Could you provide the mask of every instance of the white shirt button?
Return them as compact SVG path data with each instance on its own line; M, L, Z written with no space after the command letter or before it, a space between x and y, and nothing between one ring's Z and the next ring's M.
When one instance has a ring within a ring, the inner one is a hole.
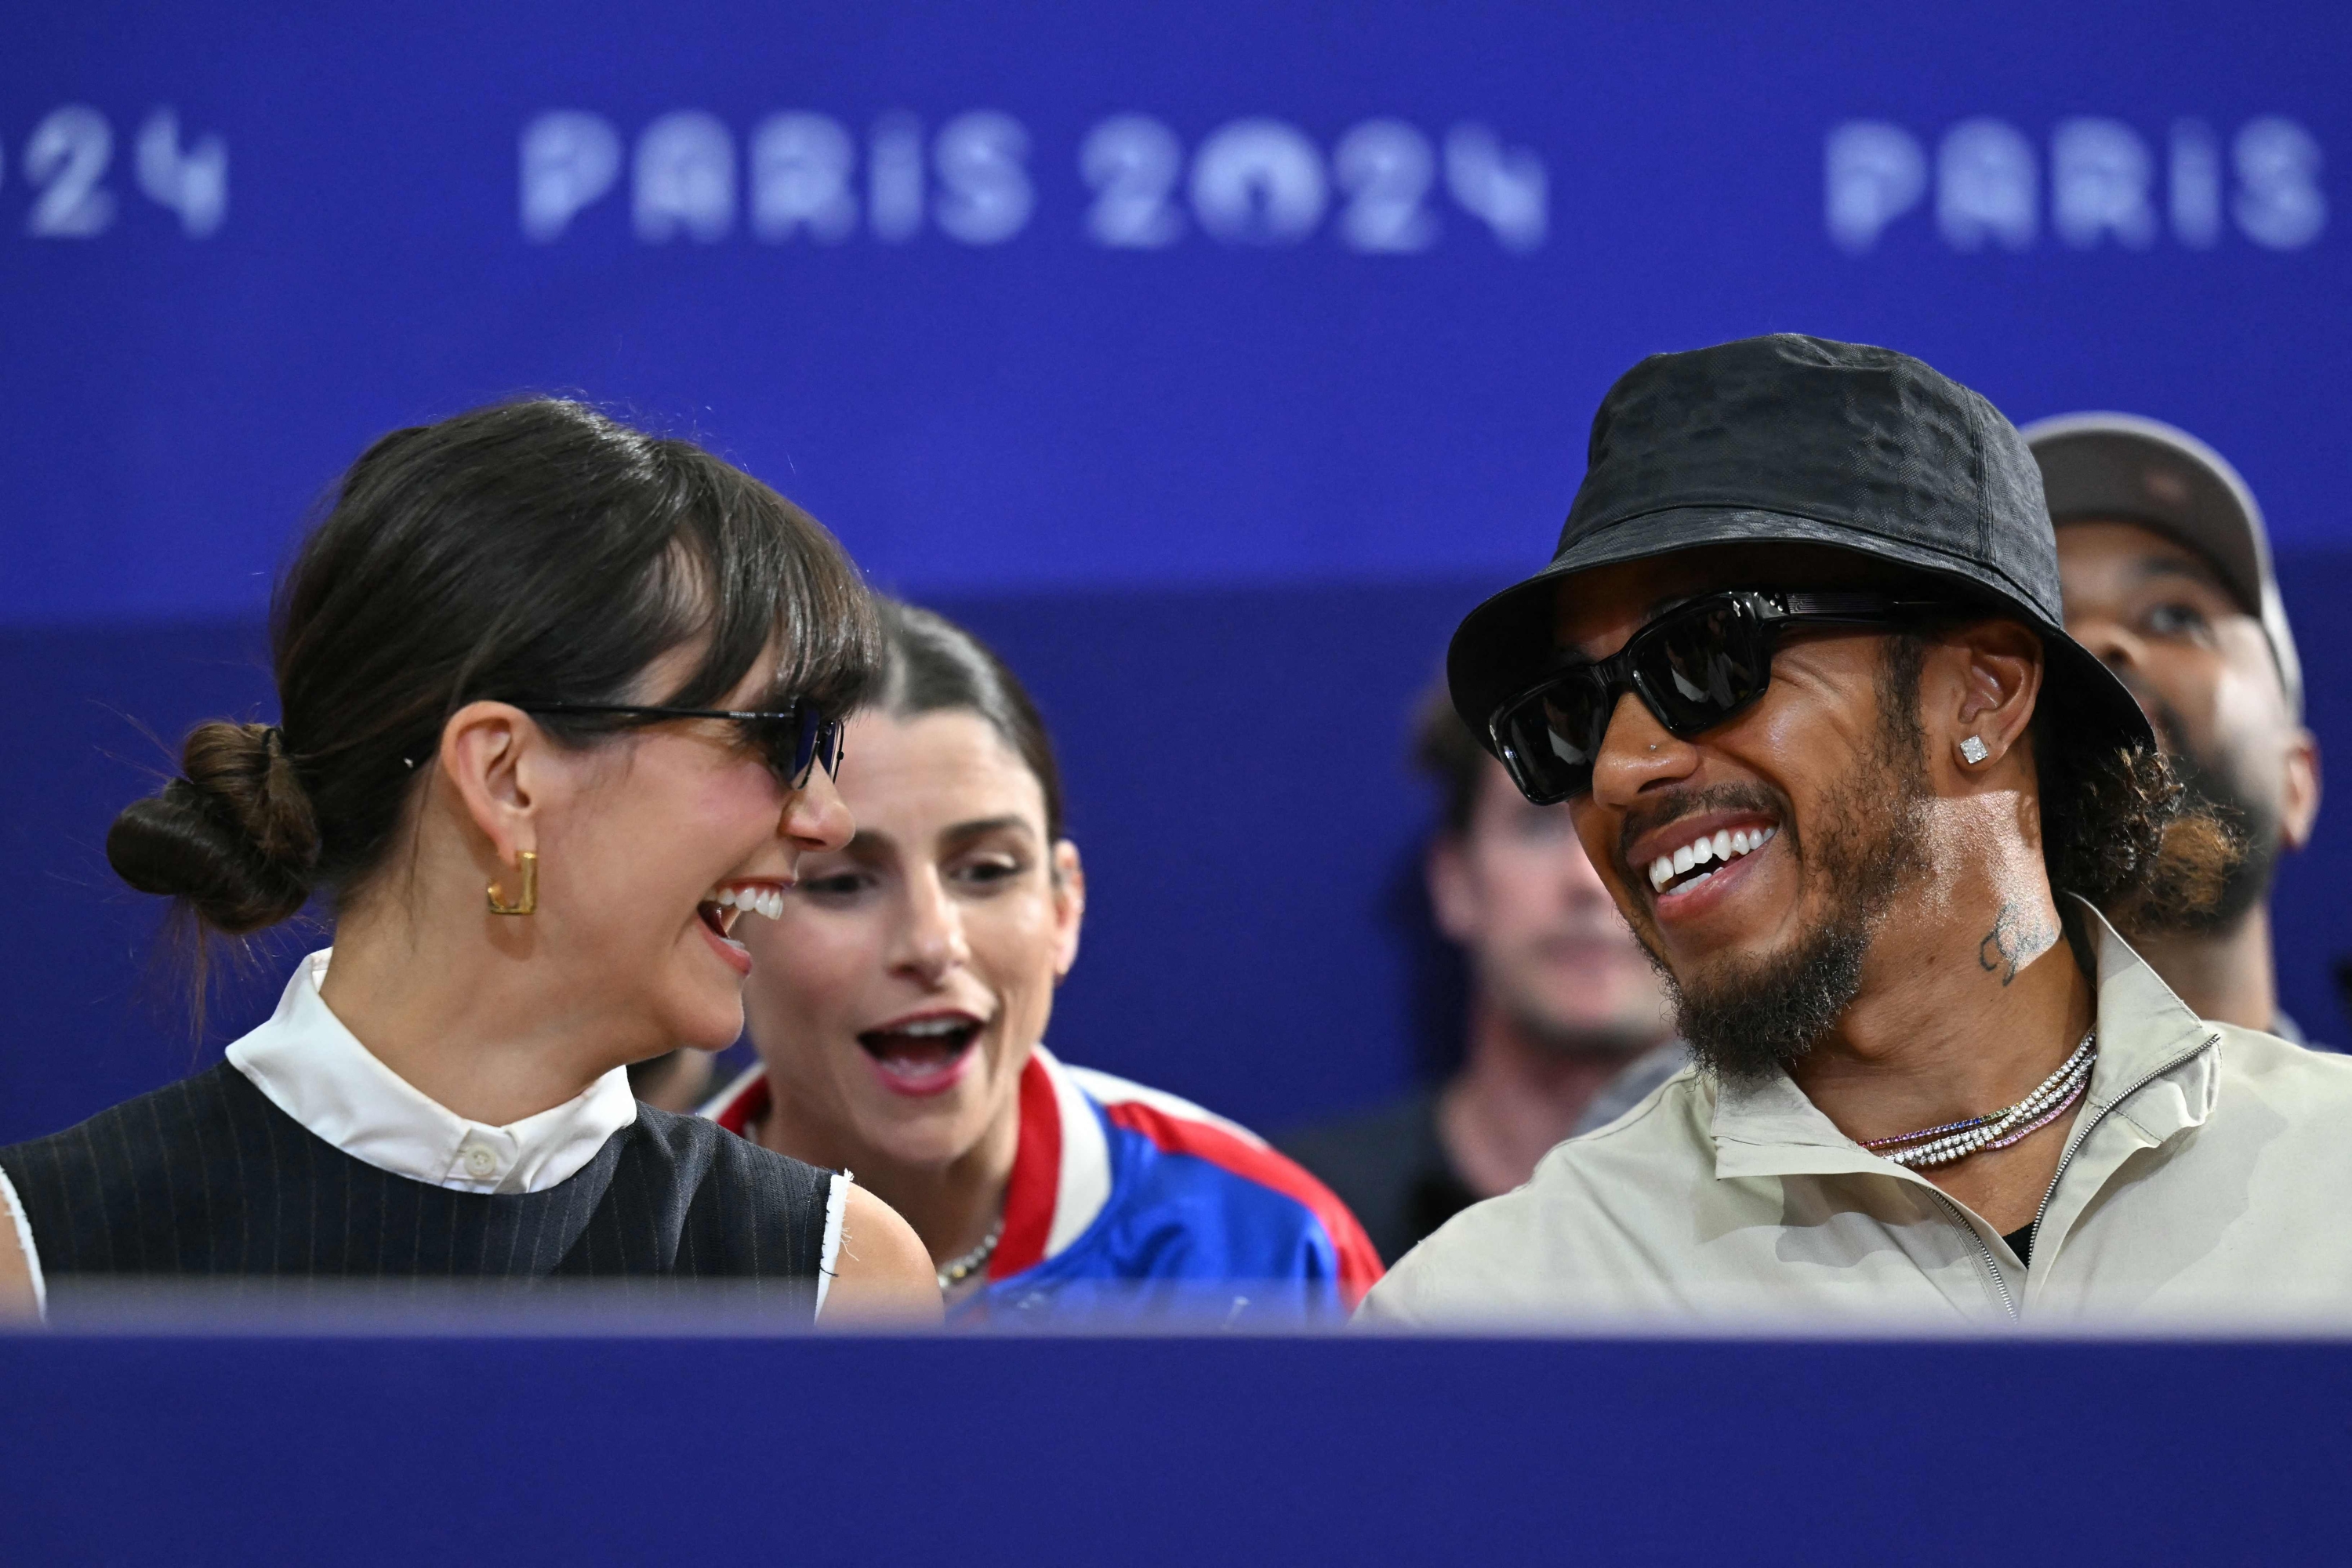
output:
M463 1167L468 1175L477 1179L488 1179L497 1173L499 1163L497 1154L491 1150L480 1144L470 1144L464 1149L461 1158Z

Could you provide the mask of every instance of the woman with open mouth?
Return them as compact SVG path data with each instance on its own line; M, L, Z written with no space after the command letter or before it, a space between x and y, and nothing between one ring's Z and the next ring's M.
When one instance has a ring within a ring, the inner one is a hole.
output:
M1317 1181L1247 1131L1175 1097L1062 1062L1042 1045L1055 990L1076 960L1087 890L1077 847L1064 833L1062 788L1050 742L1034 706L1013 675L971 636L933 613L884 601L882 679L876 704L850 722L843 791L859 828L847 845L808 854L775 919L756 924L746 938L756 963L745 997L759 1062L705 1112L766 1148L856 1174L909 1220L928 1250L954 1321L980 1321L1007 1310L1168 1308L1229 1322L1239 1313L1345 1312L1381 1274L1377 1256L1351 1215Z
M833 784L841 719L870 685L877 648L871 600L833 537L768 488L686 442L650 438L572 403L536 399L383 437L352 468L280 587L273 634L279 722L200 724L185 740L181 775L120 815L106 845L114 868L216 941L274 927L322 896L335 941L298 965L274 1016L229 1046L225 1063L51 1137L0 1151L0 1300L127 1274L542 1281L599 1276L737 1280L782 1315L938 1320L932 1267L904 1221L843 1179L633 1100L626 1067L680 1047L720 1049L739 1037L750 957L742 927L778 914L803 855L840 851L853 826Z

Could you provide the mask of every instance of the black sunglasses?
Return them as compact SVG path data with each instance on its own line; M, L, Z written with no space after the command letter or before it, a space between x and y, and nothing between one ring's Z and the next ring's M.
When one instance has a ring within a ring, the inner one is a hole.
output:
M1867 594L1802 594L1740 590L1710 594L1676 607L1642 626L1616 654L1598 662L1575 658L1495 710L1488 726L1495 751L1523 794L1536 805L1558 804L1590 791L1595 762L1621 695L1631 689L1672 735L1687 740L1739 714L1766 692L1775 644L1786 627L1808 625L1883 625L1919 619L1947 605Z
M530 713L624 716L649 722L694 718L730 721L737 725L748 744L761 752L772 771L790 789L804 788L815 766L822 764L829 776L837 778L842 759L843 720L829 717L814 702L797 701L780 710L724 710L673 707L564 703L520 705Z

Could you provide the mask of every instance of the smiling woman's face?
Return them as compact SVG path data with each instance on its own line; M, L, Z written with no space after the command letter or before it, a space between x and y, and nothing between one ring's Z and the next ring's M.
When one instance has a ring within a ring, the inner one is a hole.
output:
M1083 899L1075 847L1047 842L1044 795L1036 778L983 719L950 709L906 718L867 713L849 726L841 788L858 829L845 849L804 857L778 919L747 921L737 928L755 959L746 995L750 1026L772 1086L774 1110L799 1146L848 1160L862 1152L903 1165L946 1166L971 1152L990 1131L1013 1126L1020 1074L1048 1021L1055 985L1075 958Z

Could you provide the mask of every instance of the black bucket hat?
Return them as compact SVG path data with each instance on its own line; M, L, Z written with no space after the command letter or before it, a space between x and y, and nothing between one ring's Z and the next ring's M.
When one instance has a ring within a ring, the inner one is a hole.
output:
M1453 705L1483 746L1495 752L1494 715L1556 667L1553 618L1572 578L1591 569L1708 545L1782 542L1833 547L1940 579L1957 605L2014 617L2036 630L2045 646L2045 673L2039 710L2094 743L2154 749L2148 720L2120 679L2064 632L2054 535L2035 460L2016 429L1986 399L1916 360L1885 349L1779 333L1643 360L1614 384L1593 417L1586 470L1549 568L1479 605L1461 624L1450 644L1446 668Z

